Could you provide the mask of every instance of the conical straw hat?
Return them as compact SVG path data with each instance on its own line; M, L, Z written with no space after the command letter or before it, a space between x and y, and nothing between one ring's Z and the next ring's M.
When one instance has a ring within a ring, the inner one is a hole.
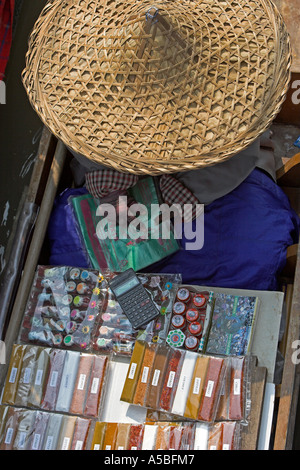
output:
M270 0L159 0L152 2L145 0L54 0L45 7L36 23L30 38L23 81L31 103L46 126L73 151L95 162L110 166L122 172L153 175L206 167L226 160L246 147L268 128L279 111L287 93L290 79L291 54L289 38L285 25L277 9Z

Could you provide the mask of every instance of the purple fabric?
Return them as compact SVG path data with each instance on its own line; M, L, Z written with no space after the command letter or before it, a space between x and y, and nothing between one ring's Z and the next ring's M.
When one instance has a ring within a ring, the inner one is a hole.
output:
M87 193L86 188L78 188L74 189L67 189L56 198L48 226L48 238L50 245L50 250L49 265L56 265L73 266L86 268L89 267L88 259L82 247L75 220L72 212L72 208L68 200L72 196L79 196Z

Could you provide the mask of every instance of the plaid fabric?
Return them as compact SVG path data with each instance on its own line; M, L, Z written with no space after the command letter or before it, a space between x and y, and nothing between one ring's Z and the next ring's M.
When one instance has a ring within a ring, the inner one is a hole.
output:
M97 198L102 198L115 191L125 190L128 189L137 183L138 177L134 175L130 174L126 174L120 173L114 170L104 169L106 170L98 170L91 172L86 173L86 187L90 194Z
M12 37L12 30L13 18L14 6L15 0L0 0L0 79L1 81L4 77L6 67L9 57L11 47Z
M161 175L159 183L162 196L165 203L169 205L177 204L181 207L185 222L192 220L198 216L202 210L202 206L192 192L183 185L175 178L169 175ZM90 194L97 198L102 198L115 191L126 190L136 184L138 180L138 176L120 173L114 170L98 170L86 173L86 187Z
M164 175L160 177L160 188L162 195L163 200L170 206L173 204L179 204L183 212L185 222L190 221L199 216L203 209L203 208L198 199L194 195L194 194L175 178L169 175Z

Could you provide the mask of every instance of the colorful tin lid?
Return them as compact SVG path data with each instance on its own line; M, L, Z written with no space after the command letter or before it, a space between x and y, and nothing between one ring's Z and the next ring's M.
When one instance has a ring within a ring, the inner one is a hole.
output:
M171 330L168 334L167 338L167 342L170 346L175 347L182 347L184 344L185 339L185 335L181 330L177 329L173 330Z

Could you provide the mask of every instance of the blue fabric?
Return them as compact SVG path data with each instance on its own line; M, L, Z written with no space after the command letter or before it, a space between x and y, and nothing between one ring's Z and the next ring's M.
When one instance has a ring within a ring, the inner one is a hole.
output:
M173 255L143 270L144 272L163 273L181 273L184 283L190 284L258 290L278 290L277 279L286 262L287 247L299 241L299 219L290 206L289 199L270 177L259 169L255 169L240 186L230 193L205 207L204 228L204 247L197 251L188 251L184 249L185 239L181 240L182 249ZM86 194L86 188L65 190L56 200L48 229L51 252L49 264L88 267L88 262L82 247L68 200L69 196Z
M73 266L85 268L89 267L88 259L82 247L75 220L72 212L72 208L68 200L72 196L79 196L87 193L86 188L77 188L73 189L67 189L60 194L55 200L48 226L48 230L47 233L50 246L50 251L49 264L55 266L59 265L68 266Z
M199 285L259 290L278 290L278 275L285 266L287 247L299 241L299 218L291 208L288 198L278 185L266 174L259 169L255 169L240 186L230 193L205 207L204 224L204 245L202 249L197 251L188 251L184 249L185 239L181 240L182 250L161 262L147 268L147 272L182 273L183 283Z

